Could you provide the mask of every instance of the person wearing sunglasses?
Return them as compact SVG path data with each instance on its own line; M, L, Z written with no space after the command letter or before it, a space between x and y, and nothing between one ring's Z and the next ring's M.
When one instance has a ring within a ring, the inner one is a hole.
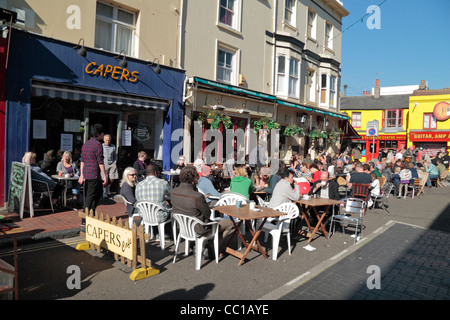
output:
M127 203L127 213L129 217L133 216L135 208L134 209L134 204L136 201L135 195L136 181L137 174L136 170L132 167L127 167L123 173L122 179L120 183L120 194L130 203Z

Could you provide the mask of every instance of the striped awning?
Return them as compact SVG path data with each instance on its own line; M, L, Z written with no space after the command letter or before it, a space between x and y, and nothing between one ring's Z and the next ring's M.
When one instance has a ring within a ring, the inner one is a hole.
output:
M32 80L32 96L47 96L51 98L59 98L79 101L81 100L91 102L122 105L137 107L141 107L147 109L158 109L167 110L172 101L164 99L127 94L125 94L109 91L93 89L43 81Z

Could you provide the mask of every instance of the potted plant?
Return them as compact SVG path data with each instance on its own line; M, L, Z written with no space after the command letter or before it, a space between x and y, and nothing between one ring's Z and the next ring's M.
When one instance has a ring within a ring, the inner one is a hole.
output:
M319 138L326 139L324 140L328 139L328 136L326 132L325 131L321 131L319 134Z
M314 139L319 137L320 131L318 129L314 129L310 131L308 135L310 138Z
M267 129L269 130L274 129L278 129L280 128L280 124L276 123L273 119L266 117L261 119L253 122L254 126L254 130L257 132L262 129Z
M304 134L304 131L302 127L297 126L293 125L288 125L290 126L286 127L283 133L283 135L287 136L302 135Z
M211 111L205 111L199 114L197 118L197 120L202 122L206 121L210 126L211 129L218 129L220 125L220 123L223 123L224 127L227 129L231 127L232 125L232 121L230 117L226 115L222 115L219 110L215 110Z
M332 140L338 140L338 139L340 135L340 133L335 131L331 132L329 135L329 139Z

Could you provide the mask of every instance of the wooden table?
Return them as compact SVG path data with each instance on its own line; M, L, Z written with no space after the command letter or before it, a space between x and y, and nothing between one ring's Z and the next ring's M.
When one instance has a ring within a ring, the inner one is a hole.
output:
M256 205L255 208L262 210L260 211L256 211L250 210L249 203L238 208L234 205L222 206L215 207L212 209L224 214L228 215L233 224L235 229L233 234L226 244L224 251L240 259L238 266L242 265L247 255L252 249L259 252L267 259L265 251L261 246L258 237L261 232L262 228L266 222L267 218L272 217L278 217L286 214L285 213ZM246 249L245 253L243 254L229 247L230 243L236 234L239 236ZM244 221L251 233L253 237L250 243L247 242L240 231L240 227ZM257 231L254 231L250 221L256 219L263 219ZM236 218L240 220L237 225L233 218ZM256 241L256 247L254 245Z
M311 200L304 200L304 199L294 202L300 204L300 209L302 216L306 223L309 229L310 233L311 233L309 237L308 244L312 241L314 235L319 228L328 240L328 233L323 223L323 220L332 205L342 204L346 202L345 201L322 198L311 198ZM314 228L310 225L307 214L309 210L307 208L311 206L318 220L317 224ZM317 210L317 207L325 207L324 212L320 215Z
M79 179L79 177L77 176L67 177L64 175L60 176L57 174L50 176L54 179L60 181L64 181L64 190L62 194L63 202L65 208L67 203L66 204L68 185L68 181L78 181Z
M6 289L1 291L0 294L6 294L6 293L14 291L15 295L15 300L18 300L19 296L18 275L18 266L17 243L17 234L24 233L23 228L19 227L15 227L11 229L4 231L0 231L0 238L6 236L13 236L13 240L14 250L13 255L14 259L14 263L13 270L11 270L0 267L0 271L3 272L11 274L14 276L14 287L12 288Z

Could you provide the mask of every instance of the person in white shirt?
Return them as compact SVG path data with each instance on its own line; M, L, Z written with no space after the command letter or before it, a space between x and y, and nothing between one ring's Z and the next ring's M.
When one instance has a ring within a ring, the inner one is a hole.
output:
M377 176L373 171L371 174L372 180L370 194L370 196L368 200L368 207L370 208L373 204L373 202L372 197L376 197L380 195L381 193L380 182Z
M268 205L269 208L275 208L280 205L287 202L296 201L300 200L300 188L298 184L294 183L294 178L295 172L287 168L282 172L281 180L277 183L275 187L270 201Z

